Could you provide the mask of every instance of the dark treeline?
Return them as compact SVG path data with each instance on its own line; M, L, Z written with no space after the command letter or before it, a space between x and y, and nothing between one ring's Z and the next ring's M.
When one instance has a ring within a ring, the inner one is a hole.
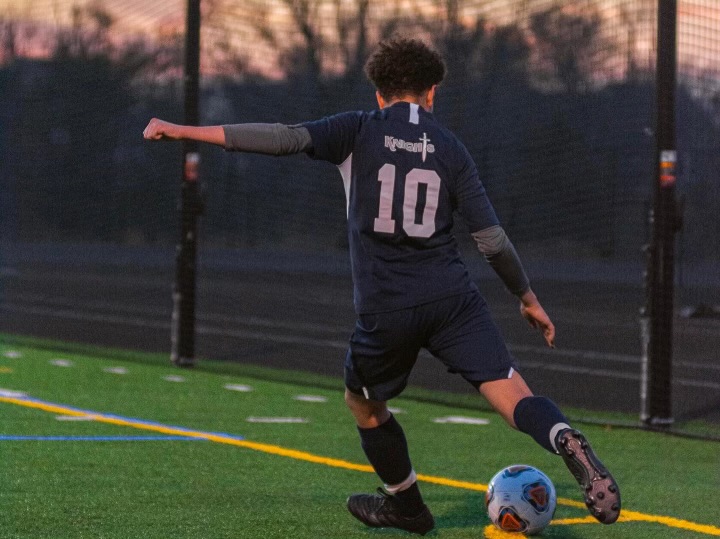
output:
M462 139L474 157L506 230L523 250L584 257L641 258L640 247L647 239L647 215L654 172L654 92L651 74L629 71L625 79L599 86L591 81L593 62L600 62L598 18L591 13L571 20L555 7L535 13L525 27L513 24L491 29L481 20L470 26L460 24L449 11L434 39L448 60L448 78L439 91L436 115ZM142 140L141 131L151 116L182 122L182 86L176 72L182 61L178 41L152 46L142 42L114 46L107 34L114 21L96 6L95 11L77 12L77 25L56 35L52 55L41 61L12 56L0 70L0 238L4 241L59 241L173 245L178 233L177 201L180 177L180 147L175 144L151 144ZM202 223L203 245L250 247L282 246L302 250L328 250L345 248L345 205L342 184L332 166L312 163L304 156L277 159L226 153L220 148L203 147L201 171L206 210ZM307 33L305 45L287 50L282 57L287 78L274 82L248 70L243 77L215 77L204 80L201 109L204 125L250 121L293 123L348 109L374 108L373 88L363 79L361 58L371 49L361 24L345 51L345 69L331 76L322 70L317 37ZM678 94L678 144L681 164L679 188L686 204L682 251L687 258L720 260L720 178L719 130L715 116L685 85ZM529 59L543 54L552 78L539 78ZM388 19L382 33L391 34L403 21ZM529 26L535 38L533 49L525 35Z

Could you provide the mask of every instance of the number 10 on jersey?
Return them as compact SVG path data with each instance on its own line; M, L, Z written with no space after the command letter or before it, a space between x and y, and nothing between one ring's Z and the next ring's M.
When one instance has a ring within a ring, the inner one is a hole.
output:
M403 203L403 216L402 227L409 237L428 238L436 231L435 218L438 206L441 179L435 171L415 168L406 175ZM396 166L391 164L385 164L380 168L377 180L381 183L378 216L374 221L374 231L393 234L396 230L396 222L392 217L392 210L396 178ZM421 221L417 223L415 218L420 184L424 184L426 188L426 199Z

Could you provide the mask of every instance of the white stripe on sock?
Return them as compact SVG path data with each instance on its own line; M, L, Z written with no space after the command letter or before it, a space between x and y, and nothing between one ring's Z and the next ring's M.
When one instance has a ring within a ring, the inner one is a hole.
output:
M564 423L558 423L553 426L550 432L550 442L552 446L556 453L559 453L557 449L556 442L555 440L559 432L562 430L572 428L568 424Z
M408 477L402 482L398 484L394 485L389 485L385 484L385 488L388 493L392 495L396 494L398 492L405 490L411 486L417 481L417 477L416 473L413 469Z

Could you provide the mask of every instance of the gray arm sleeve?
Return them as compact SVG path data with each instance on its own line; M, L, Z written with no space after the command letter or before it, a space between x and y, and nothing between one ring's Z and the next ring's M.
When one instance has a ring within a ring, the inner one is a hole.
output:
M288 126L283 124L253 123L222 125L225 136L225 150L230 151L237 151L257 153L278 156L295 154L308 151L312 148L312 141L309 131L303 126Z
M502 228L497 225L472 233L477 245L478 249L512 294L519 297L530 288L530 284L516 250Z

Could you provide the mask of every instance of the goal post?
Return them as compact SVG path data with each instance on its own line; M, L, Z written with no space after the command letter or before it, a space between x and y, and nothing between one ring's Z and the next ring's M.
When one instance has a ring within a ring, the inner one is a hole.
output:
M643 348L641 386L641 421L649 426L668 426L673 423L672 408L672 364L674 293L675 237L678 227L678 216L676 194L676 166L677 160L675 122L675 106L677 55L677 0L658 0L656 91L656 170L653 188L653 203L650 215L651 240L647 251L646 302L641 323L641 333Z
M175 365L183 367L194 365L196 270L197 248L197 221L202 209L200 190L198 184L199 154L197 141L183 141L182 184L180 198L180 217L181 235L177 247L175 280L173 290L173 310L171 324L171 360ZM187 0L184 82L185 121L186 125L199 125L199 67L200 45L200 0Z

